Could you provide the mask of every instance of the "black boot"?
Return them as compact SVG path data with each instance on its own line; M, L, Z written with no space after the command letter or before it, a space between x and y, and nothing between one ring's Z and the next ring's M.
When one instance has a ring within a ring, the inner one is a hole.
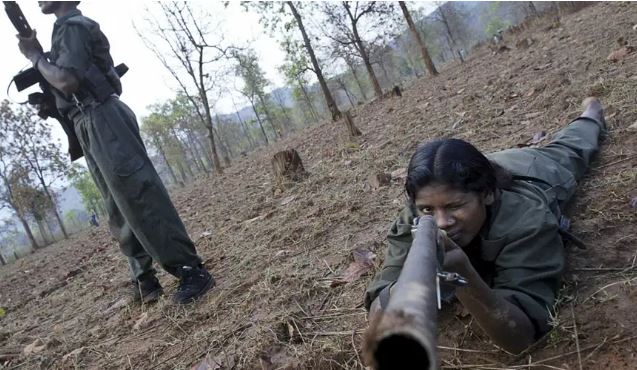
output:
M173 299L177 303L182 304L189 303L194 301L203 295L215 285L215 280L203 266L193 267L187 266L183 266L179 269L180 273L180 283Z
M162 294L163 296L163 289L155 275L151 273L152 274L143 275L137 280L133 282L133 297L135 302L140 302L145 304L157 301Z

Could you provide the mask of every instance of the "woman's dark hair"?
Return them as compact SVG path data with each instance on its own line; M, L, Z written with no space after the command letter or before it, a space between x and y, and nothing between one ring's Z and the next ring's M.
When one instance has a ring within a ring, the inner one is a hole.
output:
M419 190L430 184L443 184L460 191L483 193L493 192L499 187L505 187L511 182L511 175L505 170L494 162L490 162L479 150L469 143L459 139L440 139L420 146L413 155L409 163L405 187L408 198L413 202Z

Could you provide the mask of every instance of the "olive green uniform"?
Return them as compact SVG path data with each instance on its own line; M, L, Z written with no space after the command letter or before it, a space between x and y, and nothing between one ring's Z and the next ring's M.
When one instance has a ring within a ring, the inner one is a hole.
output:
M598 139L602 130L602 124L588 118L579 118L557 133L552 142L543 148L510 149L486 156L514 174L512 185L498 190L493 204L487 208L488 218L475 241L465 250L472 264L483 279L496 293L522 309L534 324L538 337L548 331L549 313L554 304L564 266L564 253L559 230L559 207L568 201L588 167L592 157L598 150ZM406 207L392 226L387 237L388 245L383 266L368 287L365 302L368 308L381 291L397 280L412 243L411 226L414 216L411 207Z
M77 107L75 101L55 91L57 109L72 121L73 127L91 174L105 201L111 233L119 242L122 251L128 258L133 278L137 279L144 274L153 273L152 260L156 261L169 273L179 277L179 266L198 266L201 262L180 218L146 152L134 113L115 94L102 103L94 101L83 85L75 96L80 96L81 108ZM113 65L109 50L109 43L96 22L81 15L80 10L75 10L55 21L52 37L51 63L72 73L81 81L90 64L94 64L103 72ZM71 152L72 157L79 154Z

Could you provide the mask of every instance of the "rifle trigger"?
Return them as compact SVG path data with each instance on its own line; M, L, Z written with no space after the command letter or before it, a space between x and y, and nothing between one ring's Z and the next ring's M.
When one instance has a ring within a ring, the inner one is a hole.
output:
M456 286L465 286L468 284L467 279L457 273L453 272L449 272L441 271L437 273L437 279L442 278L444 282L455 285Z

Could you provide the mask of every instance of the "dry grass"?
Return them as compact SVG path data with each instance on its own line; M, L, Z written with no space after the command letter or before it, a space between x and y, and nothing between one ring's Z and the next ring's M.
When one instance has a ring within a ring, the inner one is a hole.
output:
M440 315L440 351L443 368L471 369L576 368L632 368L635 343L632 333L637 327L632 304L637 293L629 282L636 280L634 266L637 218L627 201L637 194L636 138L626 127L636 121L637 53L614 65L604 60L620 35L635 45L637 38L631 29L637 10L633 4L604 2L564 18L562 27L545 32L540 28L526 34L537 41L530 48L493 56L488 49L477 50L463 66L447 66L436 79L420 79L404 90L403 97L370 103L354 110L356 123L364 136L350 141L343 129L328 121L308 128L236 162L220 177L199 180L173 197L196 245L219 282L213 292L191 307L176 307L166 299L145 308L120 301L127 293L127 267L105 227L42 250L0 270L0 303L9 309L0 329L0 348L22 349L39 337L48 346L39 353L14 359L6 366L28 368L118 368L188 369L204 360L226 369L362 369L359 350L367 322L361 299L370 275L352 283L332 288L329 283L351 263L351 251L358 247L370 248L382 262L384 234L404 202L400 180L373 192L366 181L371 174L402 169L419 141L448 135L468 139L487 152L526 143L537 131L555 132L578 113L581 99L590 92L598 93L606 106L610 135L567 212L572 216L574 232L590 246L585 250L569 250L569 266L552 336L522 357L510 356L492 345L470 317L464 317L450 308ZM310 176L296 186L274 196L268 158L285 147L297 149ZM165 274L159 277L168 292L175 290L175 280ZM143 314L147 315L143 327L132 330ZM82 271L68 278L67 273L79 267Z

